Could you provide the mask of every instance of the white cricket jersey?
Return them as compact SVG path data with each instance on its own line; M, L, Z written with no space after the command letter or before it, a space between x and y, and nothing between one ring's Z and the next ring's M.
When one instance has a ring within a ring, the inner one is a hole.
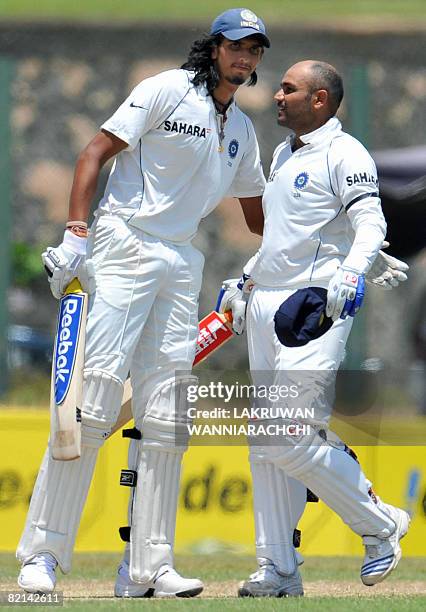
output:
M250 197L262 195L265 185L257 141L251 121L233 102L227 112L227 119L224 125L224 139L220 148L220 123L213 101L205 86L195 87L191 81L194 73L180 69L165 71L141 82L102 128L128 143L128 148L118 154L114 162L103 197L99 205L100 211L118 214L125 217L131 225L162 239L181 244L192 239L202 218L209 214L225 196Z
M294 137L290 137L275 150L268 181L263 199L265 222L262 245L250 275L257 284L274 287L317 284L325 286L341 264L357 269L361 272L366 271L376 256L385 233L386 226L381 209L376 168L371 156L359 141L342 131L340 122L332 117L324 126L300 138L306 145L293 152L291 146ZM355 232L364 222L364 234L357 235L359 250L358 254L350 250L354 242Z

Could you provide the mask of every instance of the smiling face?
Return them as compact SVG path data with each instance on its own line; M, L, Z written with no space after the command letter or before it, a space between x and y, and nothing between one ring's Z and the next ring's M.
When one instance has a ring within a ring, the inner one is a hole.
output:
M329 96L327 90L315 88L312 70L313 61L306 61L295 64L283 76L280 87L274 97L278 110L277 121L279 125L289 128L299 135L309 133L324 123L328 119L329 111Z
M309 76L308 67L301 68L297 63L285 73L282 79L280 89L275 93L274 100L276 101L278 110L278 116L277 120L279 125L290 128L295 131L299 131L304 125L312 123L313 113L312 103L313 97Z
M259 40L256 36L250 36L234 41L224 38L220 45L214 48L212 52L212 59L214 60L220 79L237 86L241 85L248 79L255 70L263 55L263 47Z

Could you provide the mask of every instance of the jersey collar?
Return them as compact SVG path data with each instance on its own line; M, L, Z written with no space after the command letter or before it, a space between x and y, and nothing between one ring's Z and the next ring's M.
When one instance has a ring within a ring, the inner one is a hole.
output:
M204 96L211 101L210 102L215 111L216 112L220 114L217 110L214 101L213 97L208 92L206 87L204 85L203 87L203 96ZM231 102L227 108L224 116L228 116L228 114L234 112L236 107L236 104L235 97L233 97Z
M334 138L336 134L342 131L342 127L340 121L335 117L331 117L325 124L313 131L307 134L300 136L300 139L303 143L312 145L321 144L325 142L328 142Z

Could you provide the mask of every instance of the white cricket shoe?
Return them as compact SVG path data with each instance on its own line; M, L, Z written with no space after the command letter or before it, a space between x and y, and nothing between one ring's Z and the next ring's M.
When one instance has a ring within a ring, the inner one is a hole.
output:
M148 598L152 597L156 598L179 597L186 598L193 597L201 593L204 587L203 583L198 579L193 579L183 578L170 565L164 565L159 569L155 578L148 583L142 584L132 581L129 574L129 567L126 561L123 560L119 567L114 592L115 597L139 597Z
M26 591L32 593L50 593L54 590L56 583L56 579L55 570L57 566L57 560L49 553L41 553L24 564L21 569L18 579L18 585Z
M386 579L391 572L396 568L401 557L401 548L399 542L407 533L410 522L410 517L405 511L385 503L381 502L381 506L389 515L395 523L396 527L394 532L387 539L382 539L375 536L364 536L363 541L366 551L365 557L361 570L361 580L367 586L372 586Z
M153 589L151 583L147 584L142 584L132 581L129 575L129 566L124 560L119 564L114 590L115 597L152 597L153 593Z
M302 596L304 595L302 579L297 566L295 571L289 575L279 574L275 565L269 558L259 559L259 569L249 577L249 579L242 583L238 591L238 597L289 597Z

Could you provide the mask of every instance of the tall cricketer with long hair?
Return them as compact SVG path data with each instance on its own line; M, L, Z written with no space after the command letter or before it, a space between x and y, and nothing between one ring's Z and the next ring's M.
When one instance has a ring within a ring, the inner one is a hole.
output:
M173 544L182 455L188 443L184 419L187 385L195 382L190 374L175 375L177 371L190 372L194 358L198 325L198 302L204 257L191 243L201 219L211 212L225 195L238 197L249 229L260 234L263 228L262 195L265 183L252 121L235 105L233 95L242 83L256 84L256 69L269 42L262 20L248 9L230 9L214 20L209 37L195 43L183 68L161 73L140 83L78 157L70 200L69 217L62 245L47 250L42 259L51 272L50 283L53 295L62 296L71 278L90 276L93 265L96 288L90 295L87 323L81 426L81 457L72 461L55 461L48 447L35 486L26 523L16 556L24 563L17 583L26 590L47 593L55 588L57 567L69 573L75 538L100 447L113 428L119 414L125 380L130 372L133 390L132 405L136 428L144 434L132 442L129 456L136 476L130 508L130 540L116 586L116 596L195 596L204 588L200 580L182 578L174 569ZM103 164L116 157L90 233L86 230L90 206Z

